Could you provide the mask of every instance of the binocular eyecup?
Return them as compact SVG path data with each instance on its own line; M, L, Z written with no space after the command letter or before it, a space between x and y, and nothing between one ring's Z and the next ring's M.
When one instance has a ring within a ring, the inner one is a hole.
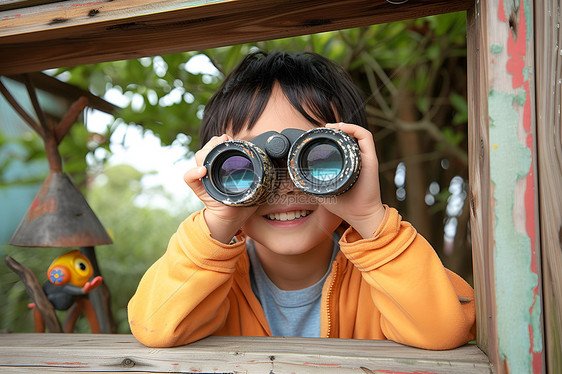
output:
M207 173L202 179L203 185L209 195L216 200L226 205L235 206L249 206L262 204L278 189L283 172L287 172L296 187L306 193L317 196L334 196L343 193L352 187L359 175L361 164L360 152L356 140L343 131L321 127L307 131L289 128L280 132L270 131L259 135L250 141L232 140L224 142L214 147L207 155L203 164L207 169ZM286 160L286 168L282 162Z

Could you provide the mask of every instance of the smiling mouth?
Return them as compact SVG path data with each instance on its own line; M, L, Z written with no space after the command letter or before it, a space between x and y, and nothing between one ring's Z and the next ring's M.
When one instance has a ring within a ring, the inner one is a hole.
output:
M296 219L305 217L312 213L312 211L310 210L299 210L295 211L291 211L287 212L275 213L268 214L266 215L267 219L275 221L291 221Z

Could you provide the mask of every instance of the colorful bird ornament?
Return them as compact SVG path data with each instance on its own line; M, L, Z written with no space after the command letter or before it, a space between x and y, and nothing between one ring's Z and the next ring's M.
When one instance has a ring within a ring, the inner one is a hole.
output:
M43 290L47 298L56 310L67 310L75 305L69 312L64 328L65 332L71 332L80 313L83 313L88 319L92 332L99 332L99 328L96 315L91 304L86 295L101 284L102 280L102 276L97 276L90 280L93 274L93 267L89 259L78 250L73 250L58 257L52 262L47 271L47 280L43 285ZM44 332L44 325L40 313L35 309L34 314L37 332ZM29 307L36 307L33 303Z

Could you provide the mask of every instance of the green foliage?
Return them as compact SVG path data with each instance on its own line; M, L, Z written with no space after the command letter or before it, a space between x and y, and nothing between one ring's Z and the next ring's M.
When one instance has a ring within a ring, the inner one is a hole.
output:
M448 192L443 188L437 197L435 205L420 213L407 197L403 203L395 198L394 173L398 162L406 162L408 168L424 168L423 180L406 179L406 183L425 191L432 181L446 187L455 174L467 179L467 146L466 141L468 108L466 102L466 30L464 13L450 14L347 30L191 52L59 69L54 75L64 74L70 83L89 90L102 97L112 90L116 90L129 100L115 115L115 119L104 132L102 141L95 142L83 126L75 126L60 148L66 170L74 174L86 169L86 155L99 157L95 149L99 147L109 150L111 136L120 123L138 125L158 136L164 145L181 144L188 150L186 157L199 148L198 132L204 107L223 79L248 52L256 48L266 50L315 51L341 64L364 93L369 127L375 138L381 169L381 184L384 202L394 206L418 228L429 222L436 222L424 234L440 254ZM134 201L138 195L164 196L163 190L145 191L140 182L141 174L124 166L118 166L101 172L87 194L90 204L113 238L114 244L96 248L102 273L112 293L113 309L121 332L129 331L125 316L127 302L145 270L164 250L169 238L186 212L177 217L168 210L137 206ZM30 331L31 320L25 306L29 298L15 275L0 266L0 290L8 302L0 308L0 328L18 331ZM5 254L12 254L40 274L55 255L52 250L4 248ZM189 72L186 67L191 59L201 55L207 56L217 72ZM41 156L42 149L35 143L28 143L28 159ZM399 141L405 133L415 134L415 144L404 144ZM466 277L470 272L471 266L469 258L464 269L453 269ZM466 254L469 245L463 237L464 243L458 248ZM455 168L442 168L442 159ZM0 168L6 167L6 160L0 160ZM419 154L410 154L415 147ZM104 165L98 158L96 166Z
M465 76L456 76L455 59L466 56L465 37L466 32L464 12L444 15L305 36L246 44L201 51L189 52L71 68L59 69L56 74L66 72L69 77L68 82L91 90L101 97L111 89L116 89L129 99L129 103L116 113L116 122L105 135L109 136L118 123L137 124L159 136L164 145L179 143L191 151L198 149L198 135L201 113L210 96L215 92L223 77L252 49L299 51L305 50L318 52L344 66L356 80L368 97L367 104L375 115L372 119L373 123L379 120L392 125L398 115L397 98L404 90L411 91L416 98L418 115L429 121L446 106L459 112L452 115L454 124L466 123L466 109L464 93L456 93L456 80ZM189 72L186 68L190 60L200 54L207 56L217 70L216 75L204 72ZM456 148L457 144L442 144L442 149ZM180 133L188 136L177 137Z
M455 92L451 92L450 98L451 104L456 111L453 120L453 124L457 125L460 124L464 124L468 122L468 107L466 99L462 96Z
M63 164L63 172L70 174L74 183L79 187L84 187L86 180L86 171L87 169L86 156L89 150L86 146L88 142L89 133L83 123L77 123L71 127L71 129L59 146L59 151L61 155Z
M126 311L126 306L148 266L164 253L169 239L180 223L190 212L186 210L179 216L174 216L167 210L148 207L139 207L134 200L140 194L146 194L150 196L166 196L165 192L159 189L145 189L141 182L143 174L128 165L117 165L106 170L104 174L99 176L90 189L87 198L90 205L112 238L113 244L96 247L96 254L102 275L111 292L113 313L120 333L129 333ZM5 302L0 306L0 331L33 332L32 312L25 307L31 300L18 276L11 272L3 262L0 266L0 293L6 296ZM60 248L16 248L7 245L1 249L5 256L11 256L32 269L41 284L45 281L47 267L56 257L68 250ZM77 326L76 331L81 332L89 331L87 324L83 322ZM60 313L60 319L64 321L64 313Z
M45 169L46 162L45 150L42 140L35 134L30 132L28 137L22 138L8 139L0 132L0 186L4 186L14 184L29 184L42 182L47 175L41 172L37 173L38 169ZM23 163L30 166L27 168L22 168Z
M118 165L108 169L98 179L90 189L87 197L92 208L112 238L114 244L98 247L96 251L99 265L104 279L112 294L112 306L118 327L118 332L129 332L126 316L126 306L148 266L164 253L169 239L180 223L190 212L184 211L181 216L174 216L167 210L148 207L139 207L135 202L135 198L140 194L147 194L151 196L166 196L165 192L160 189L146 190L141 183L143 174L128 165ZM173 202L178 205L182 202Z

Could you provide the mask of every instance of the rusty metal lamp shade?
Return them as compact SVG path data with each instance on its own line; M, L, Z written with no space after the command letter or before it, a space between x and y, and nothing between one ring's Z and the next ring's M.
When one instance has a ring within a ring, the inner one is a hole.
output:
M83 247L94 246L113 243L111 239L81 193L66 173L51 172L43 184L17 229L8 243L15 246L34 247Z

